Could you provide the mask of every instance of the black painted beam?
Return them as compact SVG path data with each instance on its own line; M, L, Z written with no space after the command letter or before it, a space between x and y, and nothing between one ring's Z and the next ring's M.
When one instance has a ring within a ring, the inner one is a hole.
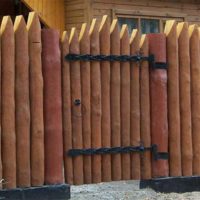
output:
M157 192L168 193L172 193L172 192L176 193L180 193L191 192L200 191L200 176L193 176L191 177L174 177L160 178L148 180L141 180L140 183L140 189L150 188Z
M9 190L0 190L0 200L66 200L70 199L70 186L65 184L61 184L63 185L55 185L38 187L24 188L20 188Z

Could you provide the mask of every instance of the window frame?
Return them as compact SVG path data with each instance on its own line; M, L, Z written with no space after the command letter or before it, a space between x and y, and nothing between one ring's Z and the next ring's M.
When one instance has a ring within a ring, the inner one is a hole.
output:
M116 9L112 9L112 18L115 19L120 17L121 18L132 18L137 19L138 23L139 31L141 31L141 19L154 19L159 20L159 30L161 33L164 32L164 24L166 21L167 20L171 20L173 19L177 21L178 22L186 21L187 14L174 12L167 12L151 11L141 10L143 11L135 10L126 10Z

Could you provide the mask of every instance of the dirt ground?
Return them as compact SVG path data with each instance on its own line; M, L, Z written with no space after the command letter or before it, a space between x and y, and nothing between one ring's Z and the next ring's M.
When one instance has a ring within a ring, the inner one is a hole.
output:
M168 194L157 193L150 189L140 190L139 187L139 181L119 181L121 182L104 183L87 185L79 186L71 186L71 200L200 200L200 192L196 192L179 194L174 193Z

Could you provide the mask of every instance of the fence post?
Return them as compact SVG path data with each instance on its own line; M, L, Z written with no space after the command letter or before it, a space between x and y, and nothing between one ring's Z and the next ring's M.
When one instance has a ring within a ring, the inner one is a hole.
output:
M121 109L121 146L130 146L130 63L128 62L121 62ZM130 55L130 47L129 40L128 29L127 25L123 25L122 28L120 35L120 44L121 52L120 50L121 55ZM122 161L122 179L124 180L128 180L131 178L130 165L130 154L123 154L121 155Z
M71 86L71 99L72 105L71 103L72 113L72 131L73 135L72 136L72 140L73 148L83 149L82 136L82 115L81 108L82 110L82 105L76 105L75 101L77 100L81 100L81 84L80 65L80 61L72 61L71 63L70 61L70 66ZM73 171L74 177L74 183L77 184L83 184L84 179L83 174L83 158L82 156L78 156L74 158L73 157L74 173ZM74 28L72 28L69 41L69 53L74 54L80 54L79 44L77 30Z
M59 33L57 30L47 29L42 29L42 66L44 81L44 114L45 146L45 184L59 184L63 183L63 171L62 167L63 159L63 151L62 114L61 88L61 56L59 42Z
M17 187L29 187L31 183L30 170L30 111L29 88L29 66L28 43L28 32L26 26L25 20L24 20L23 16L17 16L15 22L14 26L15 36L15 104L16 110L15 108L16 128L16 134L17 168Z
M149 83L149 63L147 62L143 62L141 63L140 76L140 107L141 117L140 121L141 129L141 141L144 146L145 147L149 147L151 144L150 122L150 95L149 88L150 90ZM141 160L141 178L144 179L150 179L151 177L151 154L150 152L146 152L142 155ZM140 50L144 57L149 55L149 50L148 39L146 35L142 35L140 45Z
M150 68L150 90L151 112L151 143L158 145L158 152L168 152L168 131L167 108L167 69L156 69ZM166 63L166 36L163 34L148 34L149 44L149 53L155 56L155 62L161 62ZM168 176L169 169L167 160L158 160L156 161L152 159L152 177L161 177Z
M42 49L41 44L41 31L40 22L38 17L36 13L30 12L28 20L27 25L29 41L29 56L30 62L29 60L30 74L29 80L30 88L30 102L31 124L31 182L32 186L39 186L44 184L44 132L43 109L43 83L42 68L41 53Z
M81 62L81 80L82 100L82 111L83 117L82 115L83 144L83 148L91 148L91 88L90 67L90 62L88 61L85 61ZM90 54L90 45L89 30L87 24L83 24L81 29L79 38L80 46L80 53L83 54ZM83 159L84 161L83 169L84 171L84 183L92 183L91 162L91 156L87 156L85 155Z
M135 62L133 62L132 61L130 70L131 84L131 112L130 132L131 136L130 135L131 145L134 146L139 146L140 144L140 68L139 63ZM140 154L136 153L132 153L131 156L131 178L139 180L141 178L140 159ZM139 31L136 29L134 29L131 35L130 42L130 53L131 55L135 55L139 53L140 48L139 43L140 45L140 39L141 37Z
M68 150L73 148L72 147L72 130L71 111L71 102L70 73L70 69L69 62L65 60L65 56L69 53L69 44L67 32L65 31L63 34L61 43L62 53L62 99L63 111L62 109L63 115L63 130L64 150L64 163L65 181L69 184L73 184L73 162L71 157L67 155Z
M120 126L121 128L120 119L120 62L114 61L116 62L111 62L111 86L110 90L111 114L111 143L112 147L117 147L121 146L121 135ZM110 48L111 55L120 55L120 35L118 26L118 22L115 18L112 23L110 31L111 49ZM119 154L115 154L111 156L112 160L112 180L117 181L117 180L121 180L121 155Z
M14 46L15 48L14 39L14 33L12 19L8 16L4 17L1 25L1 39L2 73L2 77L1 81L2 89L1 93L2 101L1 99L2 122L1 120L2 126L2 157L3 177L5 181L4 187L9 189L16 188L16 146L15 123L15 67L15 62L14 64L15 55Z
M102 147L110 147L111 145L111 139L110 110L110 62L108 61L101 61L101 86L102 106L102 119L101 123L102 141ZM110 55L110 25L108 21L108 17L106 14L105 17L104 15L100 24L99 34L100 40L100 54L105 55ZM102 158L102 181L111 181L111 155L107 154L109 155L103 155Z
M91 64L91 120L92 148L100 148L101 146L101 83L100 66L100 62L98 61L93 61ZM90 35L90 51L91 55L97 55L100 53L99 44L99 34L98 27L96 19L93 19L90 29L89 33ZM96 155L92 156L92 179L93 183L96 183L101 182L101 156L99 155Z
M200 61L199 54L200 56L199 37L199 31L197 25L192 25L190 26L189 26L190 46L190 54L191 64L190 69L191 67L191 101L192 121L192 129L193 149L193 175L200 175L200 133L199 135L200 125L199 121L200 117L200 67Z
M170 167L169 165L170 171L170 176L181 176L182 172L181 165L181 146L180 141L181 143L180 136L180 111L179 90L179 76L178 55L178 48L177 27L176 22L173 20L168 20L165 27L165 32L167 40L167 51L168 73L168 117L169 143L169 147Z
M192 137L192 133L191 112L191 90L190 59L189 39L189 35L188 24L185 22L183 22L178 24L177 29L178 36L179 54L179 69L180 77L179 75L180 93L180 110L181 116L180 114L181 124L181 150L182 172L183 176L192 176L192 164L193 160Z

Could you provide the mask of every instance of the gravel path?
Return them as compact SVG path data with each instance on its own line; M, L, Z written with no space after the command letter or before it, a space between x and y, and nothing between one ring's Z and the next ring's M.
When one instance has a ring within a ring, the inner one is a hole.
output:
M104 183L87 185L79 186L71 186L71 200L200 200L200 192L186 193L182 194L178 194L174 193L168 194L157 193L150 189L140 190L139 187L139 181L119 181L121 182Z

